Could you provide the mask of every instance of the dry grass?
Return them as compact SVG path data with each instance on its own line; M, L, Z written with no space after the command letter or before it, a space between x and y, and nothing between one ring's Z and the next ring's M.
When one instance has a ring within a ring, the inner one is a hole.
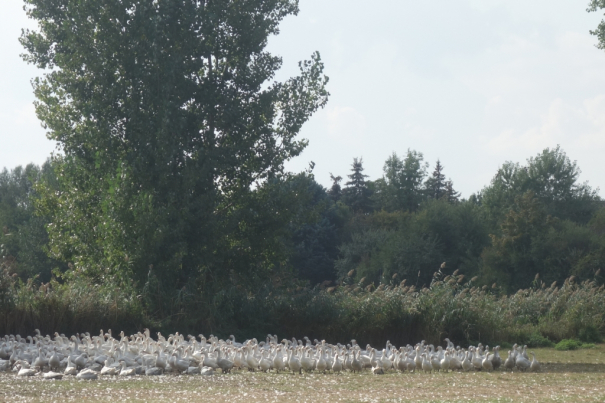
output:
M207 377L197 376L165 376L153 378L139 377L132 379L107 378L96 381L78 381L73 378L60 381L45 381L39 378L23 379L10 374L0 375L0 400L13 402L32 401L56 402L87 401L162 401L166 402L191 401L336 402L388 402L411 401L419 402L462 401L497 402L553 402L576 401L588 402L605 400L605 345L600 345L593 349L563 352L552 349L534 349L543 366L542 373L474 372L469 373L401 374L392 373L382 376L374 376L369 373L336 375L308 374L303 375L251 373L245 372Z

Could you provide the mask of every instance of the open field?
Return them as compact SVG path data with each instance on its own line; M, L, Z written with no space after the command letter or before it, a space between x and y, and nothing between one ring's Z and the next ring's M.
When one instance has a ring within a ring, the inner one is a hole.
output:
M37 377L19 378L12 374L0 374L0 400L13 402L130 401L245 401L284 402L384 402L417 401L431 402L448 401L511 402L578 402L605 401L605 345L600 345L593 349L560 352L553 349L534 349L543 367L540 373L507 373L499 371L492 373L471 372L467 373L411 373L399 374L391 373L381 376L374 376L368 371L361 374L306 374L302 376L287 374L237 372L233 374L209 376L183 376L139 377L127 379L106 378L95 381L79 381L74 378L57 381L46 381Z

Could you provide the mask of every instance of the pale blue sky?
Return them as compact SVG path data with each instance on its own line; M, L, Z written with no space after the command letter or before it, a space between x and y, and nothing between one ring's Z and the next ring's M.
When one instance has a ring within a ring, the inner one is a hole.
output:
M300 0L301 14L283 21L281 34L270 41L270 51L284 56L284 67L277 79L284 79L297 73L297 62L310 56L314 50L320 51L330 77L329 90L332 95L327 107L315 115L304 127L301 135L311 141L304 154L288 164L289 170L300 171L314 160L317 181L329 186L329 173L346 176L353 157L363 157L367 174L373 179L381 176L384 160L394 151L401 155L409 148L423 152L432 167L439 157L457 189L467 196L488 184L500 164L508 160L521 162L545 148L560 145L583 170L582 178L595 187L605 188L602 164L605 147L605 53L595 48L596 39L587 32L596 27L603 16L598 13L586 13L588 0L436 0L431 2L378 0L372 2L353 0ZM0 166L12 167L30 162L42 163L55 146L46 139L33 111L33 97L29 80L38 73L19 59L21 49L17 40L21 28L31 24L25 17L19 0L9 0L0 16L0 157Z

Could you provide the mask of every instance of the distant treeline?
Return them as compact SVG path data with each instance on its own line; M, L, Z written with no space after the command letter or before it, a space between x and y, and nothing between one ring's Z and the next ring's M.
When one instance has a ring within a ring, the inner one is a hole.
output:
M401 157L394 153L385 161L383 177L371 181L363 173L362 159L355 159L346 178L332 176L333 185L327 190L308 172L279 180L254 192L264 193L262 206L275 206L271 214L289 216L276 227L249 228L249 240L242 247L262 258L253 263L261 266L256 274L253 267L238 274L232 270L227 281L234 285L246 285L246 275L279 282L281 277L295 278L310 285L330 286L363 279L367 287L389 284L393 279L406 280L417 287L428 286L437 267L445 274L458 270L468 276L478 276L480 284L495 285L506 293L530 286L537 274L546 283L559 282L572 275L581 280L592 279L605 262L605 210L597 192L584 183L578 183L579 168L558 148L545 150L523 164L505 163L498 171L489 185L467 199L461 199L451 179L446 178L443 165L438 160L430 173L421 153L409 150ZM0 173L0 235L3 267L24 280L35 277L42 283L49 282L53 272L58 276L78 270L71 261L62 261L52 254L47 230L59 218L44 214L39 189L52 192L60 187L51 161L39 168L33 164ZM145 276L138 284L139 289L154 282L154 260L145 263ZM170 286L192 290L193 275L178 281L172 280ZM275 229L269 242L263 244L262 239L271 228ZM268 226L277 225L266 218Z

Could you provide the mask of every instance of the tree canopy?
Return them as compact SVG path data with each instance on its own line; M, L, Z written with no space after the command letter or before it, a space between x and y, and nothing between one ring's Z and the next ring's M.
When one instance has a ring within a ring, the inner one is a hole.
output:
M48 226L52 256L73 262L77 270L104 278L130 276L143 280L151 264L169 283L186 283L192 276L213 277L254 263L255 259L266 259L268 255L249 249L259 234L249 239L251 228L268 230L275 219L267 216L275 210L261 201L269 194L280 196L271 189L289 178L283 174L283 163L301 153L307 142L296 137L305 121L327 102L326 79L318 52L300 64L300 75L283 82L272 81L283 60L265 51L268 37L279 33L279 24L285 16L298 14L297 0L252 0L237 2L222 0L158 0L153 2L138 0L95 2L25 0L27 15L39 23L39 30L24 32L20 40L27 51L23 58L47 72L34 81L37 114L48 131L48 137L57 141L63 154L53 160L60 179L60 192L47 191L39 207L54 219ZM278 220L289 221L287 213L279 212Z

